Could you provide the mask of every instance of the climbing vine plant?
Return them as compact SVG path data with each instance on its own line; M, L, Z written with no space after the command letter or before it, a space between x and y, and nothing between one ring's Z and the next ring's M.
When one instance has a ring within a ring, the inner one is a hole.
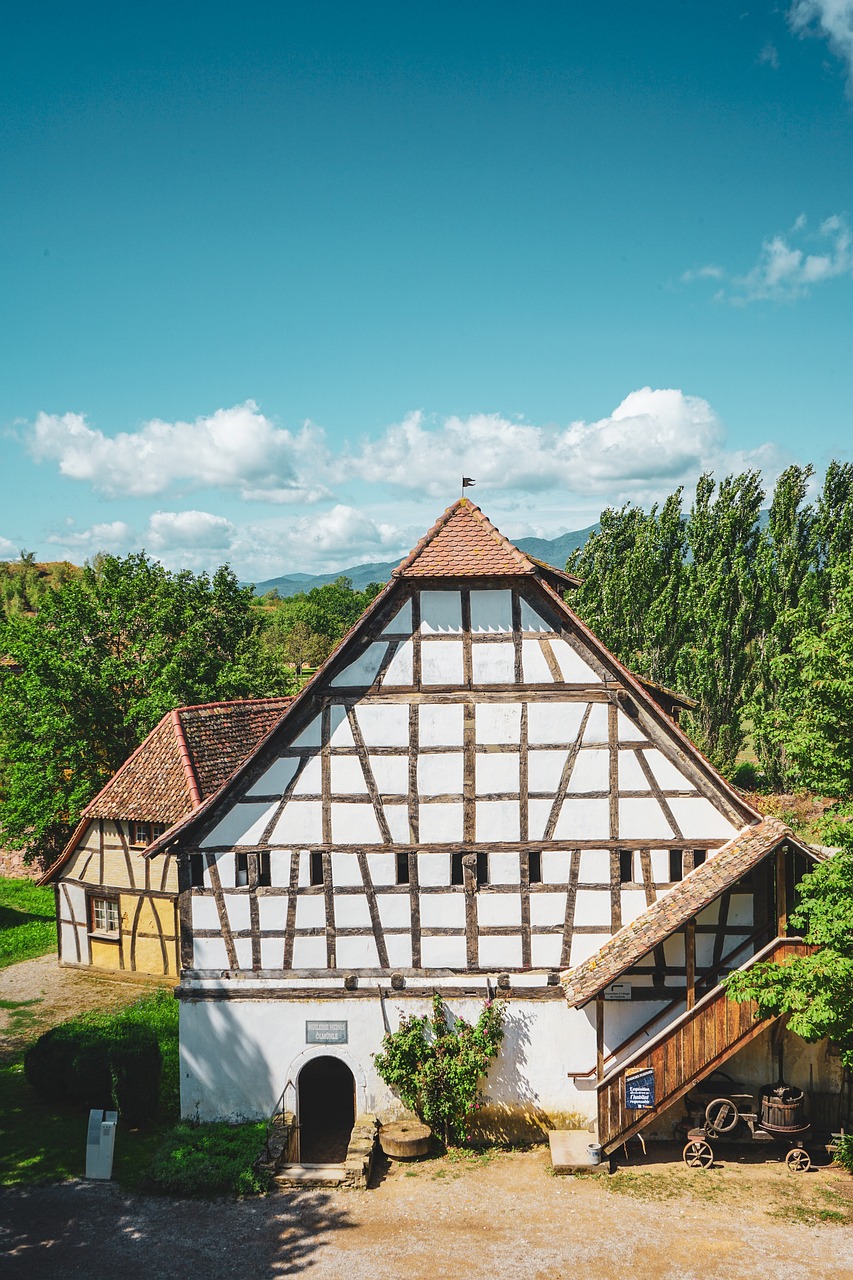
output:
M398 1030L384 1035L381 1051L374 1058L378 1074L417 1115L448 1143L466 1137L470 1117L479 1108L478 1087L498 1053L504 1034L504 1002L487 999L474 1026L458 1016L451 1022L440 994L434 993L432 1017L403 1017Z

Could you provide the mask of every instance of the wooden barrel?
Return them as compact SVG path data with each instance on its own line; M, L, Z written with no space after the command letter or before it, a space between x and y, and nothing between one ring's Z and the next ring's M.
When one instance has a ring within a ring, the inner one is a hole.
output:
M780 1131L801 1129L806 1125L804 1096L802 1091L788 1086L777 1085L767 1087L762 1090L761 1103L761 1125L767 1129Z

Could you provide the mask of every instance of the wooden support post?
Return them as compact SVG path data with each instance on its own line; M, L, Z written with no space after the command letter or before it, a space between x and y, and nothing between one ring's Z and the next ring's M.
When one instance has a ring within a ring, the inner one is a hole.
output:
M603 996L597 996L596 1001L596 1045L597 1051L596 1076L599 1081L603 1079L604 1075L605 1040L604 1035L605 1030L604 1023L604 1012L605 1004Z
M695 1004L695 919L690 919L685 926L685 956L686 978L686 1009L692 1009Z
M785 859L786 846L781 844L776 848L775 865L776 897L777 929L777 937L784 937L787 932L786 870Z

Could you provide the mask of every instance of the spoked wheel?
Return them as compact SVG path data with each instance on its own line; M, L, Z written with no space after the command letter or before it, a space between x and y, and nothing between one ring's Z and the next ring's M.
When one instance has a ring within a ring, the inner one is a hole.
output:
M786 1153L785 1162L788 1170L792 1172L807 1172L811 1167L811 1160L807 1151L803 1148L793 1148Z
M690 1140L683 1149L683 1161L688 1168L697 1168L708 1169L712 1167L714 1160L713 1150L709 1143L703 1140Z
M727 1133L734 1129L738 1122L739 1114L737 1106L730 1098L717 1098L710 1102L705 1109L706 1124L709 1132L716 1134Z

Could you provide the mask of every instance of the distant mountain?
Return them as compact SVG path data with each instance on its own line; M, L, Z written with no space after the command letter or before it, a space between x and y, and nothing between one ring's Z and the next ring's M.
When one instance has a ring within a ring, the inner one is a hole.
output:
M254 588L257 595L261 596L274 589L284 598L327 584L342 576L349 578L354 588L360 591L373 582L386 583L399 560L384 563L372 563L343 568L331 573L313 576L305 573L295 573L257 583ZM538 538L522 538L515 541L515 545L527 554L563 571L570 553L584 545L590 535L600 529L597 523L584 529L565 533L551 540Z

